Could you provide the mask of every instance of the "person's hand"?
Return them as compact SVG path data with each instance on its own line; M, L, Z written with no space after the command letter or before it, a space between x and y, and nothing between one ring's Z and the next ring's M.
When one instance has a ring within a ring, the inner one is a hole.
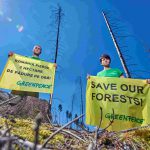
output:
M54 63L54 66L57 70L57 65L58 64Z
M150 79L145 80L147 81L147 84L150 84Z
M90 75L88 73L86 78L88 79L86 80L90 79Z
M11 51L8 53L8 57L14 56L12 55L15 54Z
M124 75L121 75L120 78L125 78Z

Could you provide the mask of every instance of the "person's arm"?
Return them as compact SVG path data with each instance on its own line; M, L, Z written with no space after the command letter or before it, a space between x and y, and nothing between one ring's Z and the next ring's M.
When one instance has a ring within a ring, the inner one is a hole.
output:
M90 79L90 75L88 73L86 78L87 80Z
M147 84L150 84L150 79L145 80L147 81Z
M122 71L118 69L118 72L120 76L118 77L122 78L125 78L125 76L124 76Z
M58 64L54 63L54 66L57 70L57 65Z
M13 56L14 53L11 51L8 53L8 57Z

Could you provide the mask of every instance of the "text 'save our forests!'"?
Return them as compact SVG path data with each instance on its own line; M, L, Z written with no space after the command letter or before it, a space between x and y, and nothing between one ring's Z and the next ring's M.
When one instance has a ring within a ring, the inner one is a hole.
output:
M90 125L99 126L100 122L101 115L101 111L99 110L102 110L102 119L101 128L105 128L110 122L112 119L113 121L112 125L108 128L108 130L113 131L118 131L130 128L146 125L150 123L150 120L148 116L150 115L150 85L146 83L146 80L119 78L99 77L91 76L87 83L86 96L86 123Z

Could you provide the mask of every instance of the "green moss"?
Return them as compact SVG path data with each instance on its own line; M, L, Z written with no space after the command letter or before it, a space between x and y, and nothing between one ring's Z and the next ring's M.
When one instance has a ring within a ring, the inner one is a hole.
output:
M1 118L0 119L0 124L4 127L6 126L5 122L7 121L7 122L10 128L11 127L12 127L11 134L15 135L23 139L25 139L32 142L34 141L34 133L33 129L34 123L31 119L15 119L15 123L10 121L9 119ZM48 138L51 134L52 132L50 131L51 127L51 126L46 124L42 124L40 127L39 132L39 144L42 144L46 138ZM64 136L60 134L58 134L49 142L55 144L61 141L63 142L64 140Z

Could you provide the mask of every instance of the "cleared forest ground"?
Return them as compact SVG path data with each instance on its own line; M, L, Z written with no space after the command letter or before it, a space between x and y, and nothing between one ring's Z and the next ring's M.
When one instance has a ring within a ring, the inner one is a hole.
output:
M0 147L6 149L42 149L86 149L90 150L99 149L110 149L108 150L115 149L127 149L125 150L137 149L141 150L142 149L150 149L150 130L149 126L138 129L135 129L122 132L109 132L106 130L99 130L96 135L96 132L91 132L84 130L85 129L81 130L70 129L69 126L63 129L60 129L63 127L55 126L51 126L50 124L46 123L39 123L39 125L37 121L34 122L33 120L29 119L5 118L0 117ZM43 148L43 145L48 138L49 138L49 140L45 146Z

